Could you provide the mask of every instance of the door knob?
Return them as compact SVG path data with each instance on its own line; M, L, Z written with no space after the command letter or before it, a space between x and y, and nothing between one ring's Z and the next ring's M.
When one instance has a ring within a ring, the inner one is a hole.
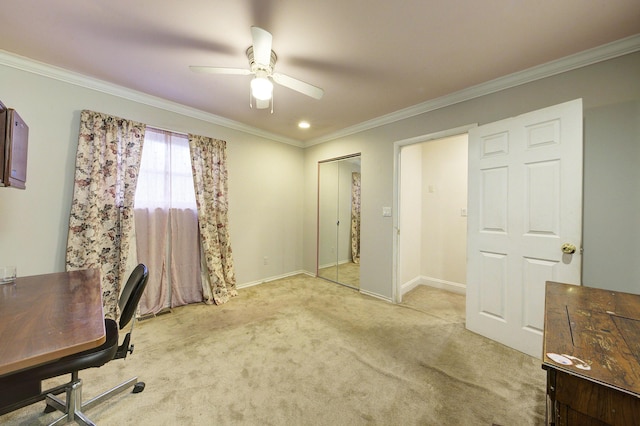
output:
M576 247L574 244L568 243L566 243L561 246L561 248L562 252L566 254L574 254L576 251Z

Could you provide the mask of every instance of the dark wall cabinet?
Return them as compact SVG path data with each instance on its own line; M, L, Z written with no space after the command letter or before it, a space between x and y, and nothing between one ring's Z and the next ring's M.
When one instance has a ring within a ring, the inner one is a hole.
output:
M27 156L28 140L28 127L23 120L15 110L6 108L0 103L0 186L11 187L22 189L26 189Z

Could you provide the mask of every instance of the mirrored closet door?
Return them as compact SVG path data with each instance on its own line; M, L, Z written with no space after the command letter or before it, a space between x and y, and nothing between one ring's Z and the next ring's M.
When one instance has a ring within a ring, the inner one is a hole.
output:
M348 156L318 162L318 227L317 272L318 277L333 281L350 287L359 288L360 267L360 174L361 164L360 153Z

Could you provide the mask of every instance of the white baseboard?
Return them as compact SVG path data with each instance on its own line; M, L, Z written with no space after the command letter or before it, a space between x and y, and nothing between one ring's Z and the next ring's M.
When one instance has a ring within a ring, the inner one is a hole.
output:
M422 276L418 276L407 282L401 285L401 295L403 295L415 288L419 285L425 285L464 295L466 294L466 285L464 284L428 277Z
M422 283L423 277L419 276L418 276L405 283L401 285L400 292L402 296L415 288L419 285L420 285L424 284Z
M464 295L466 294L466 284L459 283L453 282L432 278L425 277L424 285L426 285L437 288Z
M393 303L393 300L390 298L380 295L379 294L367 291L368 290L359 289L359 292L362 294L369 296L386 301L386 302Z
M280 279L289 277L300 274L305 274L314 277L316 275L304 270L300 270L276 276L274 276L255 281L240 284L236 284L236 289L241 289L250 287L268 282Z

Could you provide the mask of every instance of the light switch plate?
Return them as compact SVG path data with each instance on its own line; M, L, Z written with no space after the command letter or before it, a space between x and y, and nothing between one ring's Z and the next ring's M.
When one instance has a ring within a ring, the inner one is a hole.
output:
M385 217L391 217L392 215L392 211L391 207L383 207L382 210L382 216Z

